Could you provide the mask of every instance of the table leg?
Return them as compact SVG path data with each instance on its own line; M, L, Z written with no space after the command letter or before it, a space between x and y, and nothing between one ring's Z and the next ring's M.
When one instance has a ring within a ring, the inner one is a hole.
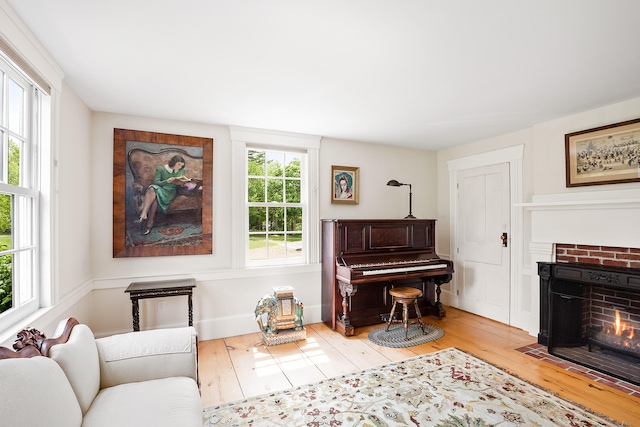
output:
M131 298L132 306L133 327L133 331L138 331L140 330L139 317L139 307L138 300L137 298Z
M188 294L188 322L189 326L193 326L193 310L192 297L192 293Z

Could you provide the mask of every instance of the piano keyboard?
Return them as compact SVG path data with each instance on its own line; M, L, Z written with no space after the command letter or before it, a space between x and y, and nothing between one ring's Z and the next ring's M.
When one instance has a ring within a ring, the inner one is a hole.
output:
M405 272L427 270L431 269L446 268L448 264L432 264L430 265L410 266L381 269L371 270L367 270L362 272L362 276L396 273Z

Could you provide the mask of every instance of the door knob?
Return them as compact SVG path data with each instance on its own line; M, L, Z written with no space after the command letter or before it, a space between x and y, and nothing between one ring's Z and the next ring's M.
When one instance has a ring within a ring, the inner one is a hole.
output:
M508 239L508 235L505 231L501 236L500 239L501 237L503 247L507 247Z

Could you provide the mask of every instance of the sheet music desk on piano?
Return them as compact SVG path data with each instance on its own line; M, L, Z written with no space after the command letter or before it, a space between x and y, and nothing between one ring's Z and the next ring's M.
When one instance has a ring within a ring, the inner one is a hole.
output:
M355 327L381 323L385 314L389 314L393 302L388 290L396 286L411 286L422 290L423 295L418 301L421 312L443 317L447 315L440 302L440 285L451 281L454 263L440 258L435 252L435 219L373 220L334 219L322 221L322 321L347 336L354 334Z

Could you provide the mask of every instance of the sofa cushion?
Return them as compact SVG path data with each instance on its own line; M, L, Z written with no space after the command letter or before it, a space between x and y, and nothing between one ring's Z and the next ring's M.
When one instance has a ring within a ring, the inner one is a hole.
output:
M96 340L100 362L101 382L100 388L106 388L125 383L170 377L185 376L197 381L197 333L193 327L181 327L143 331L114 335Z
M88 326L83 324L78 324L72 330L68 342L52 346L49 351L49 357L56 361L61 367L65 373L75 393L83 413L86 413L99 390L100 384L100 370L97 347L96 347L94 335Z
M176 377L142 382L129 383L103 389L99 393L85 416L82 427L128 427L151 426L156 427L195 426L202 427L203 423L202 407L199 393L196 383L191 379L183 377Z
M2 378L0 385L0 424L4 426L18 427L22 426L27 427L45 425L49 427L71 427L80 426L82 421L82 413L74 392L63 371L56 362L46 357L37 356L30 358L17 358L0 360L0 374Z

